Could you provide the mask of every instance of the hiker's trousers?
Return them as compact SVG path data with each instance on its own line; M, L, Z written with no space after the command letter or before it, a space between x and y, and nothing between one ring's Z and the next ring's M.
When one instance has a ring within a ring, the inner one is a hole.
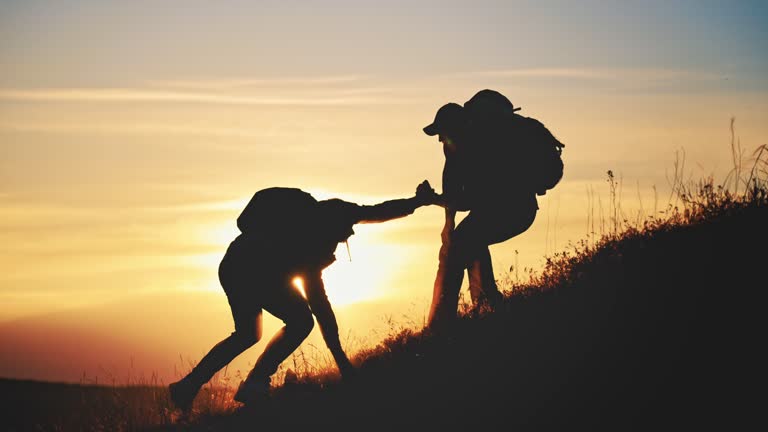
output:
M439 256L438 267L433 289L433 297L428 320L428 326L434 328L453 322L457 313L460 290L462 285L465 269L469 269L470 279L470 290L473 301L478 302L487 298L492 301L492 296L500 296L494 277L489 246L503 242L524 232L533 224L538 207L533 196L533 205L526 203L516 207L484 206L471 210L452 232L448 242L443 243Z

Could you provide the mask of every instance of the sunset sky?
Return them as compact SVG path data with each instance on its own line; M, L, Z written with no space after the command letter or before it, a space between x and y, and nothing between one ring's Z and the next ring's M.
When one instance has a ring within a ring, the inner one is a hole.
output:
M622 181L621 207L630 220L670 205L669 180L676 157L684 154L686 179L712 175L721 182L732 166L730 120L746 155L768 139L768 3L759 1L647 1L643 2L499 1L227 1L0 1L0 313L0 337L28 341L27 351L1 344L0 376L69 380L115 359L94 347L65 350L69 367L53 373L44 358L34 365L20 366L42 343L52 345L93 327L115 344L147 340L146 370L168 370L180 355L196 359L233 328L224 297L215 273L228 243L237 235L235 219L254 191L271 186L298 186L321 198L336 197L366 205L412 195L418 183L427 178L439 191L443 156L438 140L421 132L444 102L464 102L480 89L491 88L506 94L524 115L540 119L565 145L563 182L539 200L539 217L526 233L491 248L496 272L502 279L511 267L540 269L546 256L588 236L588 219L607 219L609 168ZM419 323L429 306L442 224L442 209L429 206L404 219L356 228L348 251L339 248L338 262L325 272L329 295L337 308L341 330L371 342L393 319ZM205 316L206 336L188 326ZM256 358L245 353L241 365Z

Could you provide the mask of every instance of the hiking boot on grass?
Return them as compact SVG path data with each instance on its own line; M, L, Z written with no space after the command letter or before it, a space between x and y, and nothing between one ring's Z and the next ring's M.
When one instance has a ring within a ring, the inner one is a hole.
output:
M484 298L484 302L491 311L498 309L499 307L503 305L504 297L502 293L497 290L490 290L489 292L485 293Z
M191 408L194 400L200 388L189 382L188 380L183 379L179 381L170 384L169 387L170 398L173 404L178 408L184 411L189 411Z
M268 399L270 395L270 378L255 378L249 376L246 380L242 381L237 390L234 396L234 400L246 405L251 405Z

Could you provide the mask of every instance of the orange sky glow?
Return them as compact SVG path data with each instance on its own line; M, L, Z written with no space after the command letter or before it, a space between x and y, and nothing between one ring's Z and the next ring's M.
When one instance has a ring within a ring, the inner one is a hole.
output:
M530 230L490 249L499 280L541 267L547 256L604 230L610 196L605 172L612 169L621 183L621 208L626 219L639 220L675 204L669 188L675 160L685 160L685 178L723 180L732 168L730 118L746 164L751 151L768 140L768 66L764 7L751 1L693 15L698 3L608 6L590 2L577 10L568 2L535 3L482 1L472 6L448 1L437 18L426 4L331 1L327 6L290 7L279 2L235 3L219 7L200 2L125 3L78 1L69 9L50 1L0 4L0 243L0 376L70 381L91 377L159 376L167 382L232 330L231 316L217 278L217 265L236 233L235 219L255 190L273 186L301 187L320 199L336 197L366 205L410 196L425 178L439 191L443 157L438 140L421 132L444 102L464 102L483 87L502 91L524 114L541 120L566 145L564 181L539 200L540 212ZM355 235L337 250L337 262L323 272L329 296L337 311L343 342L351 351L372 345L397 328L423 326L432 292L443 214L439 207L424 207L409 217L381 224L355 226ZM322 361L329 360L316 329L302 347ZM238 358L231 369L247 371L263 342ZM278 321L268 317L265 338L278 327Z

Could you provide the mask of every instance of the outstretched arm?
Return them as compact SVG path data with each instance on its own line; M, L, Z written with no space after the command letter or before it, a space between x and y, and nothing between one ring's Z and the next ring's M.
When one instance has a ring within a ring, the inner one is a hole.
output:
M326 294L320 270L304 274L304 285L309 305L316 318L325 342L331 352L338 367L343 377L348 378L354 374L355 370L343 349L340 342L339 335L339 330L335 315Z
M378 204L369 206L365 205L358 207L358 214L355 223L374 223L383 222L403 217L411 214L419 207L432 204L436 204L439 197L426 179L417 187L415 195L410 198L389 200Z

